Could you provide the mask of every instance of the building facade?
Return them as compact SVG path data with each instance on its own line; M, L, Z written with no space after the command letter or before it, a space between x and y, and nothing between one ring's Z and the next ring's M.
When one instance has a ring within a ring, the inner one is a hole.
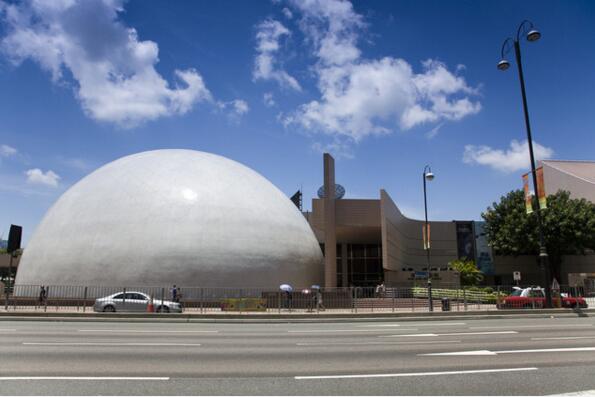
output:
M456 234L461 224L472 225L472 222L430 222L431 238L430 260L424 249L422 231L423 221L406 218L386 191L381 188L378 199L343 199L336 196L334 160L330 154L324 154L324 197L312 199L312 212L305 214L324 252L324 282L326 287L373 286L383 282L390 284L409 282L416 278L425 279L429 276L438 283L458 283L458 274L449 270L448 263L465 255L462 249L461 238L473 241L472 226L467 236ZM466 255L473 255L473 242Z

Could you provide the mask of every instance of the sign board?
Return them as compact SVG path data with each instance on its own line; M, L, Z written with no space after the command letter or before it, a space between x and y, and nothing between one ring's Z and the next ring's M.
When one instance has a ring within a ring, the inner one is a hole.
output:
M514 271L513 274L513 279L516 281L520 281L521 279L521 275L520 271Z
M554 278L552 284L551 289L554 290L559 291L560 289L560 285L556 278Z

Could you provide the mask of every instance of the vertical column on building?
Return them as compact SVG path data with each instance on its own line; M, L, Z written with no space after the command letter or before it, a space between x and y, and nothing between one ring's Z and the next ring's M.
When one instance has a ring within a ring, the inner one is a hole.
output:
M333 288L337 286L336 257L336 233L335 210L335 177L334 158L326 152L323 157L324 177L324 213L325 259L325 281L324 283L326 288Z

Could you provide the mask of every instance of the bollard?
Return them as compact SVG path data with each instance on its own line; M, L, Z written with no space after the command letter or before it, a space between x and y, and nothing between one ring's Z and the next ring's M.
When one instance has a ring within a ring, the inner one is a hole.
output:
M463 287L463 293L464 307L464 311L465 311L469 310L467 308L467 304L466 291L465 287Z
M395 300L396 288L393 288L392 291L392 311L394 314L395 310Z
M163 308L164 304L165 288L162 287L161 291L161 295L160 310L161 313L165 313L164 312Z

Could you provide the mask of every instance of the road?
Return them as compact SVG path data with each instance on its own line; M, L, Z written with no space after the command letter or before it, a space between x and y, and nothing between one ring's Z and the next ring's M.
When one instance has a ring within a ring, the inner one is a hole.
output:
M437 395L540 395L595 390L595 318L518 319L442 321L339 322L335 323L171 323L0 321L0 394L5 395L222 395Z

